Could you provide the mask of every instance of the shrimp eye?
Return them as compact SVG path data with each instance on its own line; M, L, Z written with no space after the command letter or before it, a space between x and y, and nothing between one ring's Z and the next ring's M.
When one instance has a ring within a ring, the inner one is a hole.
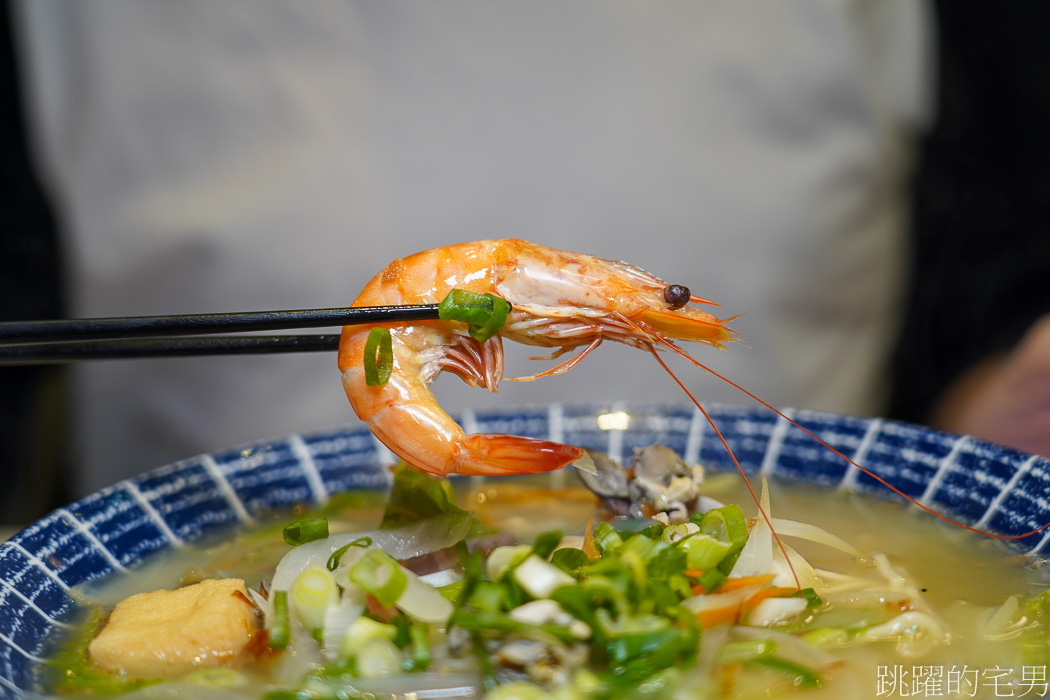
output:
M690 301L691 293L687 287L681 285L674 284L666 286L663 290L663 299L673 308L679 308L683 307Z

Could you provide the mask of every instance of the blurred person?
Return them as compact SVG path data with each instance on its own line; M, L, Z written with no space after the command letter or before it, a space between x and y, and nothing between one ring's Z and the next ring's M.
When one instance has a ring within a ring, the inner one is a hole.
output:
M48 202L32 173L12 31L9 5L0 9L0 105L5 106L0 111L0 219L4 222L0 240L0 322L58 318L64 315L58 235ZM0 492L0 528L26 523L69 500L66 445L67 373L60 367L4 367L0 369L0 470L6 487Z
M472 239L512 237L630 262L719 303L745 342L724 352L690 347L696 358L772 403L868 415L885 411L894 343L904 319L911 175L919 136L930 121L932 28L927 6L908 0L767 0L658 3L597 2L508 4L316 1L299 3L196 0L166 3L35 0L20 4L38 162L69 238L70 302L77 317L337 306L352 301L368 279L393 259L424 249ZM331 354L285 357L145 360L83 364L76 368L78 490L84 492L174 459L267 436L353 422ZM640 399L684 401L681 391L642 353L608 343L566 375L522 385L504 383L497 397L442 379L435 390L448 410L535 402ZM703 402L747 402L739 392L698 370L679 367L687 383ZM536 372L509 346L508 376Z
M1045 282L1050 268L1050 144L1046 131L1050 102L1044 79L1050 69L1050 49L1042 30L1050 20L1050 5L1030 2L1003 4L964 0L943 0L936 4L936 119L923 140L913 187L910 286L895 362L894 386L887 412L893 416L975 436L1050 457L1050 292Z

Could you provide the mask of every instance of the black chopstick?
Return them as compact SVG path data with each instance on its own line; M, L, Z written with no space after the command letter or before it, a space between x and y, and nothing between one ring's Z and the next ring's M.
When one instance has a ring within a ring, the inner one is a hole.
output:
M0 322L0 366L65 363L79 360L260 354L329 351L338 348L340 334L219 336L203 334L267 331L300 328L439 319L438 304L419 305L339 308L162 316L117 317L65 320Z
M278 336L274 335L141 338L17 344L13 345L0 345L0 366L55 364L86 360L147 358L152 357L180 357L218 355L238 355L333 351L338 348L340 334L327 334Z
M321 309L182 315L99 318L69 320L0 322L0 346L5 345L57 341L79 341L239 332L350 325L355 324L438 319L438 304L371 307L349 307Z

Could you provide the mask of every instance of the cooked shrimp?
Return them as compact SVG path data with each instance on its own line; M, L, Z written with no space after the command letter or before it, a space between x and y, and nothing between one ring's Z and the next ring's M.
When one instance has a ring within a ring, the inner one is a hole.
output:
M723 321L688 304L711 303L692 295L685 286L668 284L642 270L628 264L553 249L518 239L465 243L429 250L393 262L368 283L353 306L439 303L453 288L497 295L512 303L512 310L500 333L482 343L471 338L464 323L435 321L382 324L390 330L393 358L390 379L378 387L365 384L364 351L370 327L345 326L338 353L344 388L357 415L388 448L408 462L431 473L481 475L542 472L561 468L584 456L582 448L510 435L466 434L438 404L429 386L441 371L450 371L471 385L497 391L503 372L503 338L530 345L554 348L551 360L578 349L576 354L545 371L515 380L526 380L566 372L607 339L650 350L659 345L673 347L672 340L690 340L720 347L736 337Z

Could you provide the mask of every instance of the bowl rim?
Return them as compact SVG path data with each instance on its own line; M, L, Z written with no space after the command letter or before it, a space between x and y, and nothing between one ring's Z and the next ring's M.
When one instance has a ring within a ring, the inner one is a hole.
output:
M28 668L39 663L47 631L66 624L73 608L69 594L73 587L114 571L124 571L157 552L191 543L228 525L252 521L262 511L294 502L322 502L331 491L385 487L395 457L359 423L263 439L187 458L123 480L55 510L0 544L0 698L32 689L33 677ZM865 466L886 467L885 454L897 450L896 473L908 494L969 524L1005 532L1026 532L1024 522L1050 522L1050 460L970 437L948 433L912 423L785 407L779 416L762 407L731 404L702 404L734 447L748 472L890 498L891 494L842 459L828 459L825 451L789 423L796 420ZM719 446L694 404L641 401L605 401L518 405L463 412L456 416L467 432L542 432L544 438L593 446L600 441L616 460L649 435L675 434L674 450L719 472L728 466L710 447ZM1039 558L1050 536L1043 533L1010 543L1021 554ZM598 416L626 414L628 427L599 428ZM11 615L37 619L36 626L20 627ZM17 604L4 621L4 601ZM276 489L282 491L277 503L265 494ZM566 473L551 473L555 482Z

